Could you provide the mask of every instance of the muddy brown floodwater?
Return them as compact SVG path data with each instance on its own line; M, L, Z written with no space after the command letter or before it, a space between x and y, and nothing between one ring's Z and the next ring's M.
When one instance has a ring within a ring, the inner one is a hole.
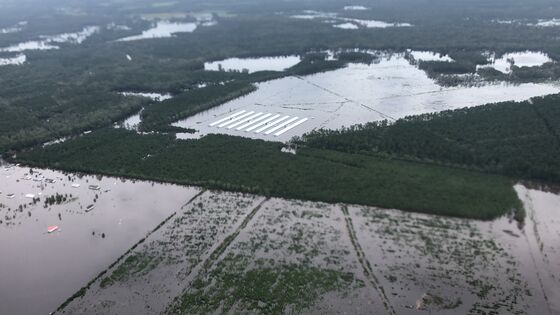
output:
M525 224L521 225L507 217L488 222L444 217L354 205L299 201L144 182L63 174L59 172L15 167L1 168L0 247L2 254L0 265L0 314L44 314L52 311L84 285L92 281L84 294L71 301L61 312L65 314L164 314L243 313L365 314L560 314L560 195L518 185L514 187L528 212ZM46 227L56 224L60 230L48 235Z
M28 167L0 166L0 277L0 314L47 314L55 309L70 296L107 267L165 219L176 211L200 190L196 188L147 182L124 180L108 177L80 176L47 170L35 170L31 175ZM60 229L51 234L47 233L47 227L57 225ZM52 195L54 204L45 206L45 200ZM59 194L60 204L56 203L56 194ZM87 211L89 205L95 205L91 211ZM35 205L31 195L36 199Z
M93 284L84 297L75 300L65 309L65 313L118 314L129 311L147 314L254 313L359 314L558 314L557 296L559 287L558 230L560 222L560 196L529 189L519 184L516 189L528 209L529 216L524 227L505 217L491 222L450 218L369 207L288 200L221 192L205 192L183 208L177 216Z

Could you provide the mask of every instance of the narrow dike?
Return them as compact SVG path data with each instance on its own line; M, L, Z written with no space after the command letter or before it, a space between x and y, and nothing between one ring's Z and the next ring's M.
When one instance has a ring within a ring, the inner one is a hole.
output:
M175 211L158 225L135 244L123 254L119 257L110 265L106 269L101 272L94 278L83 287L65 301L57 308L55 312L51 312L50 314L63 311L63 309L76 299L84 296L87 291L94 283L105 275L108 271L114 267L126 257L140 245L145 242L147 238L157 231L173 218L177 215L177 211ZM189 200L186 204L181 207L181 209L190 204L196 199L208 190L203 189Z
M537 262L534 251L539 252L539 248L535 249L531 244L528 233L523 233L526 242L528 247L530 256L533 264L536 276L545 301L549 314L553 315L552 309L550 303L542 278ZM533 235L537 244L541 243L540 237L538 231L537 223L534 214L533 201L527 192L527 198L529 202L530 207L528 207L528 217L533 227ZM528 231L529 229L527 225Z
M212 252L204 262L201 267L206 271L211 268L214 263L225 251L237 237L243 229L247 228L246 227L256 214L261 208L270 198L266 198L258 204L245 218L243 221L232 234L228 235Z
M358 258L359 262L363 269L364 274L377 292L380 298L383 303L385 308L390 315L394 315L396 314L393 308L388 299L384 290L380 285L378 280L373 271L373 269L370 263L367 259L363 250L357 239L353 224L347 208L346 206L342 206L341 209L343 213L346 224L347 229L349 236Z
M208 272L209 270L219 258L227 249L233 242L237 238L241 231L245 229L250 222L266 202L270 200L269 196L262 201L247 215L239 226L221 242L209 253L204 261L195 266L187 275L186 283L189 283L185 288L182 293L175 297L173 302L166 307L171 307L175 302L185 291L189 289L190 285L198 275Z
M353 103L357 105L361 106L369 110L377 113L383 117L390 120L394 121L398 120L389 115L375 109L367 105L353 100L345 96L339 94L333 91L321 86L306 79L300 76L295 77L299 79L323 91L338 97L346 101L346 102Z

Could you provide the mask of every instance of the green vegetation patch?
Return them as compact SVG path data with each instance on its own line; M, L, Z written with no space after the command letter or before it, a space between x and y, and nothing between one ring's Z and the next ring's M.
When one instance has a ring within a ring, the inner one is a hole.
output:
M101 280L100 285L101 288L105 288L117 282L122 282L126 281L131 277L136 277L144 275L157 266L160 262L161 258L151 256L141 252L139 253L135 253L127 257L122 264L119 265L111 274L112 275L106 277Z
M134 132L120 129L104 129L88 135L59 144L32 150L18 155L17 161L43 167L55 167L63 170L131 177L184 184L198 185L211 188L247 192L270 196L319 201L353 203L444 215L482 219L492 219L521 206L508 178L459 169L357 154L310 148L303 148L295 155L280 152L284 144L223 135L209 135L199 140L174 140L171 136L157 135L139 135Z
M263 314L272 314L299 313L303 310L313 305L316 300L328 292L339 291L350 288L354 281L354 274L302 265L288 265L271 268L262 268L245 271L236 269L236 256L230 255L223 261L205 278L198 278L193 285L192 288L177 298L172 306L167 312L171 314L198 314L217 313L226 314L232 311L251 311Z
M257 89L253 84L241 82L234 82L221 85L214 85L199 89L197 89L177 95L173 98L154 105L147 108L142 112L142 122L139 128L144 131L148 131L164 129L171 123L195 114L247 94L252 92Z

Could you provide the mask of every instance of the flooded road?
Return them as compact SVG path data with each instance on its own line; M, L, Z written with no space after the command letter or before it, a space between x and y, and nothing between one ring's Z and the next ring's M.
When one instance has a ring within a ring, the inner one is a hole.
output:
M45 170L35 170L31 175L28 168L0 166L0 247L2 254L0 261L0 314L48 314L113 262L166 218L172 214L200 190L194 188L105 177L66 175L60 172ZM49 234L46 229L50 226L58 226L58 230ZM48 197L53 203L44 204ZM58 193L60 204L56 201Z
M445 88L438 85L422 71L405 59L403 54L384 54L379 62L368 65L352 63L342 69L301 77L289 77L257 84L258 90L244 97L239 98L175 123L178 127L198 129L197 137L212 133L222 133L253 138L277 141L286 141L293 137L315 129L335 129L356 124L386 119L391 120L402 118L406 116L474 106L509 100L520 101L539 96L560 92L560 87L554 84L518 84L497 83L476 87L464 86ZM251 122L258 124L263 122L272 129L277 120L279 124L294 118L293 124L305 118L305 121L281 134L267 133L267 129L257 128L251 129ZM423 60L450 60L448 56L441 56L427 52L414 51L410 53L416 58ZM233 126L225 124L230 117L242 111L249 114L244 119L242 124ZM276 120L266 121L274 116ZM265 115L270 115L263 119L259 119ZM190 134L183 136L194 137Z

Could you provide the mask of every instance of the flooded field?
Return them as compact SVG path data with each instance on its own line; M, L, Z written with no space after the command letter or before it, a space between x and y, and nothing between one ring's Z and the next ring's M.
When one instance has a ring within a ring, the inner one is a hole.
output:
M165 21L159 21L153 25L150 29L143 31L141 34L127 37L117 40L120 41L132 41L145 39L162 38L172 37L174 34L181 33L189 33L194 31L198 27L197 23L181 23Z
M176 123L177 126L199 130L195 137L211 133L223 133L253 138L280 141L286 141L295 136L320 128L334 129L355 124L386 119L391 120L412 115L480 105L488 103L512 100L519 101L560 91L560 87L554 84L523 84L517 85L502 83L473 87L462 86L449 88L440 87L422 71L405 59L403 54L385 55L376 64L351 64L345 68L303 77L288 77L258 84L258 90L246 96L229 102ZM423 60L450 60L449 56L442 56L428 52L414 51L410 53L416 58ZM297 123L301 120L306 120L281 134L277 134L281 129L270 130L293 118L292 123ZM194 135L183 135L190 138Z
M13 25L8 27L0 28L0 34L7 34L16 33L22 31L24 27L26 27L28 23L26 22L28 21L21 21Z
M29 50L42 50L59 49L59 47L55 45L58 43L63 43L80 44L84 41L89 37L97 32L99 32L100 28L96 26L87 26L80 32L57 34L59 35L39 36L42 37L38 40L27 41L14 45L8 47L0 48L0 52L23 52Z
M133 41L146 39L165 38L172 37L180 33L190 33L195 31L199 26L208 27L218 24L213 18L212 14L199 13L185 14L180 13L178 14L148 14L142 15L142 19L149 21L152 21L152 26L140 34L122 38L116 41ZM183 19L187 17L191 17L197 21L193 22L183 22L171 21L174 19Z
M200 191L196 188L125 180L109 177L81 176L46 170L34 170L32 174L28 168L0 166L0 247L2 254L0 261L0 314L48 314L108 266ZM55 232L48 233L48 228L55 228Z
M491 65L484 65L478 67L491 67L501 72L506 73L512 73L512 66L523 67L534 67L541 66L546 63L554 61L546 54L541 52L523 51L525 52L519 52L509 53L505 54L499 58L494 57L496 56L491 56Z
M129 130L138 130L138 127L141 122L141 114L144 109L141 109L139 112L131 116L120 122L115 123L115 127L121 128L125 128ZM125 96L130 96L148 98L154 101L159 102L172 98L172 94L150 93L123 92L120 93Z
M219 61L209 62L205 63L204 68L208 71L216 71L220 70L229 71L246 71L250 73L261 71L282 71L299 63L302 59L298 56L285 56L281 57L248 58L231 58Z
M378 28L401 27L409 27L414 26L409 23L397 22L389 22L374 20L368 20L352 18L341 16L337 13L323 12L311 10L306 10L299 14L289 16L292 18L310 20L317 20L323 22L323 23L334 24L333 27L347 29L357 29L361 27L366 28ZM344 7L344 11L352 11L367 10L367 8L360 6L348 6ZM338 22L347 22L342 24ZM345 27L341 27L341 25L345 25Z
M492 21L499 24L512 24L523 25L542 28L556 27L560 27L560 19L558 18L554 18L550 19L539 19L535 22L529 22L528 24L526 20L504 20L498 19Z
M25 63L26 59L26 55L21 54L17 55L17 56L9 58L0 58L0 66L11 65L21 65Z
M147 314L262 313L268 312L318 314L423 314L558 314L560 310L555 298L560 286L558 256L560 244L551 240L557 238L560 221L560 196L526 188L518 184L516 191L531 210L525 226L521 228L515 221L504 218L491 222L457 219L367 207L276 199L233 193L205 192L181 209L180 213L96 281L85 294L68 305L64 313L83 312L87 313L118 314L126 311ZM533 246L537 237L543 246Z
M0 48L0 52L5 53L16 53L18 54L8 58L0 58L0 66L13 65L23 65L27 60L27 56L23 52L31 50L50 50L61 49L57 44L69 43L70 44L80 44L92 35L100 31L100 28L96 26L87 26L80 32L57 34L58 35L40 36L40 39L36 40L25 41L11 46ZM27 25L26 23L20 22L15 27L0 30L1 32L17 32Z

